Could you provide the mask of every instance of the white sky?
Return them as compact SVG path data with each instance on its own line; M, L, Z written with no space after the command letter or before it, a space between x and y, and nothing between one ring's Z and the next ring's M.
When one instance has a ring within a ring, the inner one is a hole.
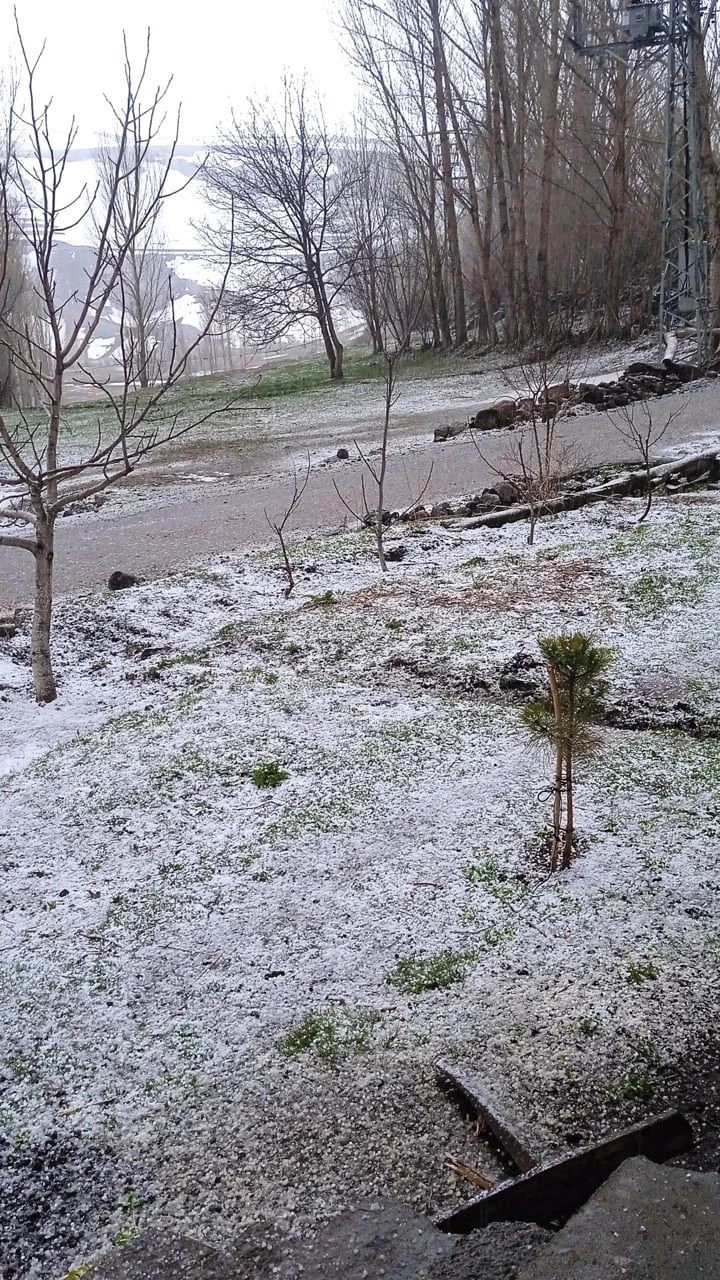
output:
M189 143L210 141L218 122L228 117L230 104L239 109L248 93L273 93L284 70L306 71L329 105L328 117L336 126L351 113L355 95L352 74L337 42L335 25L338 6L331 0L191 0L117 0L114 6L95 0L15 0L25 44L35 53L46 40L42 69L43 97L52 96L65 118L74 110L80 129L78 145L91 145L104 127L102 95L116 90L122 61L122 34L125 29L132 49L143 50L147 26L151 31L153 84L173 74L174 102L182 101L181 140ZM0 35L3 51L14 46L13 0L0 0Z

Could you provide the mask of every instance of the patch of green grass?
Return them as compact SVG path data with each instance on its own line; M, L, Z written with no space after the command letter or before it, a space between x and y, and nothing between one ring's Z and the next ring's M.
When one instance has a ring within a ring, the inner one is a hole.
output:
M119 1229L112 1237L112 1244L117 1247L122 1247L134 1242L140 1234L139 1229L135 1224L127 1224Z
M258 788L275 788L289 778L289 774L275 761L261 762L252 769L249 774L251 780Z
M244 638L247 633L247 625L243 622L236 621L229 622L220 627L215 634L215 640L225 643Z
M630 983L639 985L646 981L652 981L658 979L659 973L656 965L650 961L638 961L629 963L626 970L626 979Z
M333 607L337 602L334 592L330 588L324 592L313 596L306 602L306 607L314 609Z
M575 1025L578 1034L582 1035L589 1038L597 1034L600 1024L598 1018L590 1015L586 1015L578 1019Z
M496 858L490 856L482 861L467 863L462 869L462 873L468 884L473 887L482 886L496 899L504 902L513 901L522 896L527 892L526 886L502 868Z
M483 943L487 946L494 947L502 945L503 942L509 941L514 937L516 930L516 925L512 923L508 923L503 925L492 925L487 928L482 935Z
M465 980L468 968L475 958L475 952L456 952L448 949L427 957L417 956L406 957L398 962L387 978L387 982L406 994L418 995L429 991L444 989Z
M391 618L386 621L386 628L394 632L399 632L404 625L404 621L401 619L395 618Z
M636 1101L647 1102L652 1098L654 1091L653 1085L647 1074L632 1070L614 1084L609 1091L611 1097L625 1101Z
M205 664L209 658L209 651L206 649L191 653L185 653L170 657L164 658L147 670L147 674L150 678L164 671L180 666L189 666Z
M368 1051L372 1045L374 1031L381 1019L379 1014L373 1011L328 1010L308 1012L280 1041L280 1052L286 1057L295 1057L311 1051L324 1062L335 1064L353 1055Z

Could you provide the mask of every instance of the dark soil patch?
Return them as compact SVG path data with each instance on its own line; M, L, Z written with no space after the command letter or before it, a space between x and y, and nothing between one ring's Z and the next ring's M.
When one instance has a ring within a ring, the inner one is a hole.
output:
M118 1204L122 1191L122 1177L113 1150L72 1132L55 1129L39 1141L14 1144L0 1135L0 1272L4 1280L25 1280L29 1275L51 1276L57 1273L68 1258L86 1249L88 1239L96 1238Z

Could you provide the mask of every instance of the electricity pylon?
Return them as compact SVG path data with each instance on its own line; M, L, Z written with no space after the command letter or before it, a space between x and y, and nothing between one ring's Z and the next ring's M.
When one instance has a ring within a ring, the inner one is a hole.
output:
M620 16L620 39L594 43L584 37L580 0L574 0L573 33L569 41L582 56L612 56L627 61L633 51L659 51L666 61L665 122L659 316L661 336L689 328L695 328L698 364L708 359L710 341L710 314L708 292L708 228L701 176L698 104L696 76L697 42L702 42L714 12L714 1L704 17L701 0L662 0L651 3L624 3Z

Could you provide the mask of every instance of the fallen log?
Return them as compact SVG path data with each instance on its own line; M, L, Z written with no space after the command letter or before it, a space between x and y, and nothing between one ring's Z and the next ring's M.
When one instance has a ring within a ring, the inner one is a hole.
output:
M460 1068L441 1059L435 1063L436 1083L444 1090L456 1095L463 1103L468 1104L471 1112L484 1128L492 1133L517 1169L523 1173L538 1165L538 1159L532 1152L526 1138L509 1118L501 1114L495 1102L477 1081L464 1073Z
M640 1154L659 1164L690 1149L694 1144L692 1129L684 1116L677 1112L667 1112L653 1119L639 1123L606 1140L560 1158L503 1183L471 1200L455 1211L438 1219L435 1225L444 1232L464 1234L495 1221L521 1221L546 1225L576 1211L626 1159Z
M536 503L534 510L536 516L564 513L611 498L642 494L646 491L647 475L643 470L624 472L615 479L597 487L563 495ZM695 483L706 471L713 481L720 479L720 453L713 451L651 468L649 474L652 486L656 487L671 476L683 476ZM493 528L531 518L534 509L527 503L472 518L463 527L470 529L484 527Z

